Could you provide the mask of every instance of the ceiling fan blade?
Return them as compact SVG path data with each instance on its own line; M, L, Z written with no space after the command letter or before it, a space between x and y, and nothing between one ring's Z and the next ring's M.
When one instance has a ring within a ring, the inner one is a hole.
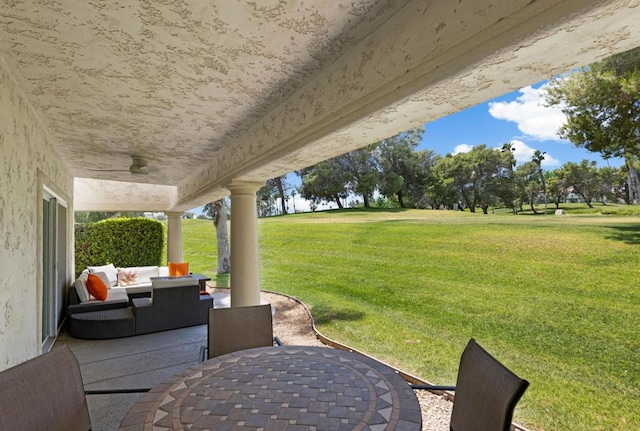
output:
M147 175L149 172L147 166L138 166L132 165L129 170L129 172L135 175Z
M99 172L129 172L135 175L146 175L150 173L156 172L159 170L157 167L148 165L148 159L144 157L136 156L132 156L132 163L128 169L89 169L90 171Z

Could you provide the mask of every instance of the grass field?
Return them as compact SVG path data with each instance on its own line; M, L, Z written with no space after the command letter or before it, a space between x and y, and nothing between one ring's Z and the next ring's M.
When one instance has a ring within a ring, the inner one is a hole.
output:
M533 430L621 430L640 429L640 293L637 286L640 273L640 217L587 214L559 216L512 215L501 213L487 215L448 211L411 210L403 211L374 211L344 210L259 219L262 288L294 295L309 305L321 333L438 384L454 384L460 353L471 336L509 367L532 383L517 409L515 420ZM183 222L184 254L193 271L215 275L215 233L211 221L187 220Z

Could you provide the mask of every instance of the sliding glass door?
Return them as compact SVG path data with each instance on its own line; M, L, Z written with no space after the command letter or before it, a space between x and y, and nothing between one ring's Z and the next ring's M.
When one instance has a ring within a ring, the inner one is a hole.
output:
M48 350L53 343L63 322L65 306L65 287L68 279L67 256L68 251L67 236L67 207L65 202L61 200L52 192L45 188L43 193L42 238L42 270L42 318L41 339L43 352Z

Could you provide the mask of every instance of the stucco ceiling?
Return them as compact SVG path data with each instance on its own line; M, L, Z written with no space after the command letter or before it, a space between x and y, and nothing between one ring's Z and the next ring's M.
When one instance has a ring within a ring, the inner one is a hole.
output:
M33 107L74 177L125 182L119 183L79 180L77 202L82 208L82 191L94 194L108 183L110 189L128 189L134 205L138 188L144 194L144 184L160 185L155 210L188 209L225 194L224 185L234 178L262 181L362 146L509 91L639 44L640 8L637 1L467 0L380 1L272 0L112 1L2 1L0 13L0 55ZM144 156L156 171L143 176L128 173L132 156Z

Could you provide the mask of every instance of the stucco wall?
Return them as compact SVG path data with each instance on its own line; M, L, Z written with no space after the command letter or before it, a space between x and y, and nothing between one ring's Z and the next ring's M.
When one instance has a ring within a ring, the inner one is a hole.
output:
M69 201L72 194L72 178L65 165L55 152L44 128L12 76L8 73L5 61L0 56L0 370L24 361L41 353L41 234L42 192L43 183ZM68 220L69 232L72 227L72 209L70 206ZM71 243L68 248L71 254L73 248Z

